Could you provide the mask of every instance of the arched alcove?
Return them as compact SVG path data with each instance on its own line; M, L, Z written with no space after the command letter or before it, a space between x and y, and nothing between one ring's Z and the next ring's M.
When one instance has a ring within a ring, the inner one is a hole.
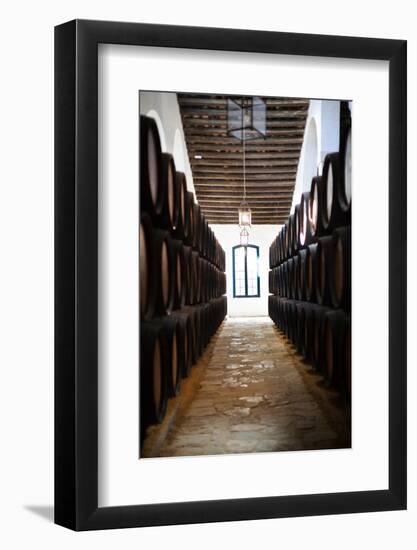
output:
M309 122L305 140L304 151L303 182L303 190L306 191L310 189L311 181L313 177L317 174L318 158L318 146L317 127L315 118L311 118Z
M183 140L180 130L176 129L174 137L173 151L173 155L177 171L186 172L185 165L185 153L184 149Z
M155 120L158 130L160 138L162 151L167 153L167 143L163 125L160 117L157 111L153 109L150 109L146 114L146 116L153 118Z

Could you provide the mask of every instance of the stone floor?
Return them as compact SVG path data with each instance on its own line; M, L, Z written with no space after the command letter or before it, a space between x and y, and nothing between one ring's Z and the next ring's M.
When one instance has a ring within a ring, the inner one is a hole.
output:
M295 349L267 317L253 318L230 318L223 323L190 377L184 381L180 396L170 401L167 417L162 425L150 427L142 456L183 456L233 453L284 451L349 447L350 443L350 417L337 392L326 387L322 378L296 354Z

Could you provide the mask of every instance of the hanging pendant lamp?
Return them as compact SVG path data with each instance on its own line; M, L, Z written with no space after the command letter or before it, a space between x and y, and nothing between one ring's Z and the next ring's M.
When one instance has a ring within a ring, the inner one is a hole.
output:
M260 97L243 97L234 99L228 98L227 102L228 118L228 134L242 141L243 159L243 199L238 209L238 214L239 226L242 230L240 234L241 240L248 241L249 234L248 230L251 226L251 210L246 199L246 174L245 141L266 137L266 103Z
M249 243L249 233L245 226L243 228L240 233L240 245L243 246L247 246Z

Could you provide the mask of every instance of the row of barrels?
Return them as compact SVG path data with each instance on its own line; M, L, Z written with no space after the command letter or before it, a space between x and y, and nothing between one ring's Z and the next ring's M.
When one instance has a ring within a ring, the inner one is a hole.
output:
M141 320L149 320L156 316L169 315L174 311L188 305L193 305L206 302L218 298L226 293L226 274L204 258L196 251L179 240L173 238L168 231L155 227L149 215L143 211L140 222L140 298Z
M140 409L141 443L144 439L147 426L163 421L168 400L179 393L182 379L188 375L227 313L225 262L225 254L194 198L194 194L187 190L186 176L176 170L174 159L170 154L162 152L159 132L154 118L140 116L140 247L140 308L141 318Z
M315 243L319 237L332 234L335 228L351 225L351 139L349 130L345 139L343 151L327 154L324 161L322 174L313 178L311 184L310 191L302 193L300 203L295 206L294 213L290 215L288 220L282 227L270 248L270 268L275 267L292 257L310 244Z
M142 322L140 328L140 343L141 357L140 380L140 427L142 444L148 426L162 421L165 415L169 398L176 396L179 392L182 380L190 374L192 367L197 361L224 318L227 310L227 298L223 296L208 303L183 308L167 316Z
M271 294L291 299L311 302L335 308L340 308L350 312L351 302L351 228L348 226L335 229L331 235L318 238L317 242L309 245L301 250L295 255L269 271L269 290Z
M269 315L278 327L294 345L299 353L319 372L323 375L329 385L339 390L348 402L351 394L351 323L350 316L340 309L332 309L325 306L274 296L269 296Z
M179 240L197 252L200 256L216 266L221 271L225 271L225 253L215 236L199 206L194 199L194 194L187 190L186 177L184 173L176 171L174 158L170 153L162 152L160 138L155 119L141 115L140 120L140 188L141 211L147 212L155 226L168 231L174 239Z

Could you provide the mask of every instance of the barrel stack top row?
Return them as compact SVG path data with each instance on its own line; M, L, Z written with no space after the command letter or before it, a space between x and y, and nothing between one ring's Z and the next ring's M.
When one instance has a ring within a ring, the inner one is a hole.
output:
M225 253L208 223L200 207L195 201L193 192L187 190L187 183L185 174L176 170L174 158L170 153L162 152L159 134L155 120L149 117L141 116L140 123L140 147L141 153L140 166L141 184L140 189L141 211L147 212L155 226L169 231L172 237L182 241L185 245L190 246L202 256L221 270L225 271Z

